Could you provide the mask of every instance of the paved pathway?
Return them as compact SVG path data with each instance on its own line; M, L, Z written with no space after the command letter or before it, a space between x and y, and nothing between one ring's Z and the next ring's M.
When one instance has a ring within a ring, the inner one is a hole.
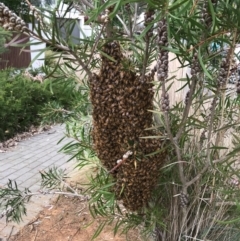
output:
M0 153L0 186L5 186L9 179L16 181L20 189L28 188L33 192L38 191L41 183L41 177L39 171L43 170L55 165L55 166L68 169L68 172L72 170L73 163L67 163L69 156L58 152L69 140L65 139L64 141L57 145L58 141L64 136L64 126L57 125L48 131L34 136L29 139L20 142L17 147L10 151L5 153ZM42 195L38 195L33 197L27 206L27 214L28 214L20 224L12 223L7 224L4 218L0 219L0 241L8 240L8 237L18 232L18 230L32 220L44 206L48 205L51 197Z

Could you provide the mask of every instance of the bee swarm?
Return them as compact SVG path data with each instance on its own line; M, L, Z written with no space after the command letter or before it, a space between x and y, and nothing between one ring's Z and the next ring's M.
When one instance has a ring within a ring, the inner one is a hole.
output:
M90 81L91 99L93 107L93 132L92 132L95 149L102 163L109 171L117 165L116 161L124 155L130 149L133 153L124 163L117 168L113 175L116 181L114 190L118 199L123 200L124 206L132 211L136 211L145 206L146 206L156 185L160 169L164 161L165 154L162 150L162 142L158 139L145 139L139 137L154 135L154 131L146 131L145 129L151 127L152 123L152 114L149 110L153 110L153 98L154 94L152 80L153 82L153 72L142 78L132 71L128 70L123 63L127 60L122 55L119 43L115 41L105 44L102 51L113 58L115 62L102 55L102 65L99 75L94 74ZM159 150L158 154L146 156L146 155L154 152Z

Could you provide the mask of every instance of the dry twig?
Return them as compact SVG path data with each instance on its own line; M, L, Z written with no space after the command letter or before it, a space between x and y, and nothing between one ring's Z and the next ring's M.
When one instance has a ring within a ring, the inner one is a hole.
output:
M117 168L123 164L124 164L124 162L128 159L131 154L132 156L132 151L129 151L127 152L123 155L123 159L119 159L117 162L117 165L110 170L109 173L113 173Z

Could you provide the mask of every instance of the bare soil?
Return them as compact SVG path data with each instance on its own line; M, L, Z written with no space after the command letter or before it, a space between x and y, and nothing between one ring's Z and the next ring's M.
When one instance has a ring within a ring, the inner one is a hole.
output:
M35 219L30 222L18 233L10 238L9 241L90 241L95 233L99 225L104 219L103 217L98 217L94 219L91 214L88 207L89 205L88 201L82 201L80 198L61 195L54 200L51 205L45 207L38 215ZM98 237L93 241L126 241L124 240L133 241L142 241L139 230L132 230L127 234L118 234L114 236L113 230L114 226L114 222L110 227L106 225ZM76 170L71 173L71 177L68 184L76 190L84 190L82 183L87 183L88 179L88 174L93 172L93 169L88 166L80 170Z
M65 196L61 196L51 205L47 207L39 213L39 215L21 230L18 234L14 236L9 239L11 241L90 241L102 220L104 219L101 217L93 219L89 211L87 202L80 202L78 198L67 197ZM112 230L113 226L105 226L105 227L98 237L94 240L101 241L107 241L111 240L118 241L123 241L127 240L134 241L141 241L138 230L133 230L127 235L118 235L114 236Z

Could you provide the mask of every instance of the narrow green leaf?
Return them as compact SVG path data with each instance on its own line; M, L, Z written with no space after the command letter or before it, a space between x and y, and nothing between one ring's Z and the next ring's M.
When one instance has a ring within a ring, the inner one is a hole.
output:
M213 80L212 76L210 74L206 68L203 62L203 60L201 54L201 47L199 47L198 52L198 59L202 68L203 68L203 70L207 77L211 80Z
M232 152L231 150L231 152L226 155L228 156L232 156L240 152L240 145L237 145L233 150Z
M212 2L212 0L208 0L209 7L212 18L212 29L216 28L215 27L216 18L214 8Z
M112 61L116 63L117 61L113 58L105 53L103 51L99 50L100 54Z
M221 146L212 146L214 147L210 147L210 149L215 150L228 149L229 149L229 148Z
M170 4L169 11L172 11L179 8L181 6L186 2L188 2L188 0L178 0L176 1L175 2L175 3L171 5Z
M111 19L116 16L117 13L121 5L122 1L120 0L116 3L118 4L115 4L113 11L111 12L109 16Z
M222 127L216 130L216 132L226 129L228 129L234 126L239 126L240 123L233 123L235 124L231 124L225 125Z

